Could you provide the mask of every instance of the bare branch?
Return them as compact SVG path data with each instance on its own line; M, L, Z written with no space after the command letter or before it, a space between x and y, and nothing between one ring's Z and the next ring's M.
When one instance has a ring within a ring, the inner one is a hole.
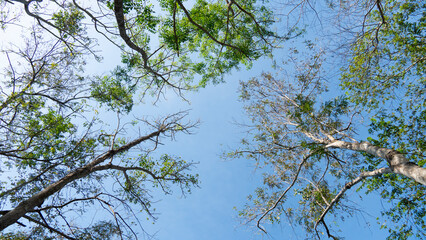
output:
M272 211L275 209L285 196L289 190L293 187L296 182L298 178L298 176L304 164L314 153L312 153L301 159L303 160L299 163L298 168L295 173L293 180L287 188L280 196L275 202L274 205L264 212L258 220L257 223L257 227L263 231L265 233L267 233L265 229L260 225L261 220Z
M389 168L381 168L376 170L368 172L364 172L362 173L356 178L350 182L346 183L344 187L341 190L331 201L321 215L317 221L314 228L316 232L317 231L317 227L320 222L323 223L327 230L328 235L331 236L329 233L328 229L325 224L324 219L325 216L342 197L346 191L364 179L368 177L373 177L387 173L391 173L393 171Z
M23 217L30 221L35 223L48 229L53 232L54 232L59 235L67 239L73 240L77 240L77 239L67 235L64 233L50 226L45 223L39 221L29 216L25 215Z

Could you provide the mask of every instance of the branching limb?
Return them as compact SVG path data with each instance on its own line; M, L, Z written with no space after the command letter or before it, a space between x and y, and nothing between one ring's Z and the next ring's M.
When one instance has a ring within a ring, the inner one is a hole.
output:
M94 171L100 171L110 169L122 171L124 173L128 171L139 171L144 172L151 176L153 180L163 180L172 181L182 179L175 176L171 175L171 177L167 177L167 173L163 174L165 175L158 176L151 171L147 169L140 167L135 167L137 166L131 167L125 167L111 164L110 162L109 164L97 166L92 169ZM189 163L188 166L186 166L181 169L178 169L181 171L185 169L185 167L189 167Z
M48 206L31 211L32 212L36 212L45 211L51 209L58 209L63 208L72 203L73 203L81 201L88 201L97 199L101 194L98 194L92 197L83 198L79 198L73 199L67 202L60 205L56 205Z
M112 39L106 35L107 34L99 30L98 25L98 24L102 26L106 31L107 33L112 34L113 34L112 32L108 30L108 26L103 23L103 22L99 20L99 17L95 17L93 14L83 7L80 6L76 1L77 0L73 0L73 4L79 9L85 13L91 18L93 23L94 23L94 27L96 31L105 37L108 41L114 45L119 49L123 50L123 48Z
M64 233L48 225L33 218L26 215L23 216L23 217L30 221L35 223L48 229L53 232L54 232L59 235L67 239L73 240L77 240L77 239L67 235Z
M382 19L381 25L382 24L386 24L386 19L384 15L384 14L380 0L378 0L376 1L376 5L377 7L379 12Z
M121 215L120 213L114 210L114 206L109 202L97 197L97 199L101 204L102 207L110 212L114 219L116 223L117 228L119 232L120 238L123 239L123 231L120 226L120 222L124 224L127 229L135 236L135 239L139 239L137 237L137 235L132 228L125 220Z
M55 164L50 166L41 172L37 175L27 181L10 189L0 193L0 197L2 197L20 189L25 186L36 180L50 170L54 168L60 164L58 163Z
M152 68L149 64L149 60L150 56L148 56L148 52L134 43L126 31L126 22L123 9L123 0L114 0L114 11L116 18L117 26L119 30L120 37L123 39L127 46L139 53L141 55L143 63L143 68L155 77L161 79L163 85L166 84L179 91L184 90L188 90L187 88L183 88L172 83L161 74L157 71Z
M229 9L230 7L232 11L231 5L234 4L236 5L238 9L247 15L252 19L256 26L256 30L258 31L259 35L265 43L266 43L270 46L273 47L264 37L263 33L261 31L261 27L259 23L256 19L252 14L248 12L236 2L234 0L230 0Z
M296 182L298 178L298 176L304 164L314 153L311 153L303 158L299 165L292 182L290 184L287 188L280 196L276 201L272 207L271 207L261 215L257 222L257 227L265 233L267 233L265 229L260 225L260 223L264 217L266 217L269 213L275 209L285 196L289 190L293 187Z
M387 168L381 168L373 171L361 173L359 176L350 182L346 183L344 187L341 190L331 201L323 212L320 217L317 221L314 228L316 232L317 231L317 227L319 223L323 223L326 228L328 234L330 238L331 236L327 228L324 221L324 218L326 215L332 208L342 197L346 191L364 179L368 177L373 177L387 173L391 173L392 171L391 169L386 167Z
M86 43L79 39L73 34L69 33L63 29L61 29L49 21L34 13L30 11L30 4L33 2L41 2L41 0L27 0L29 1L21 0L13 0L9 2L11 3L16 2L22 3L24 6L25 13L29 16L34 18L35 19L36 19L40 26L41 27L47 31L53 36L58 39L65 44L70 51L70 52L74 52L73 48L72 43L70 43L62 37L57 35L44 25L45 24L61 32L62 31L67 32L69 36L70 36L83 47L92 54L96 57L96 55L94 51L92 51L90 47L88 47Z
M410 178L421 184L426 186L426 169L421 167L414 163L409 161L405 156L405 155L392 149L380 147L374 145L368 142L348 142L337 140L328 143L325 147L328 148L333 148L348 149L354 151L365 152L379 158L385 159L390 167L391 171L394 173L402 175Z

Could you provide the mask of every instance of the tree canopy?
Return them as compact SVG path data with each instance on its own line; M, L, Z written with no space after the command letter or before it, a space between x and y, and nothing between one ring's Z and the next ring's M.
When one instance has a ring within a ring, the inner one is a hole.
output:
M253 222L260 232L268 233L268 224L288 223L301 226L309 239L339 238L339 224L360 211L347 192L356 190L362 195L374 193L389 203L377 219L389 221L379 227L389 230L389 239L426 239L425 206L426 167L425 152L426 101L425 56L426 4L418 0L341 1L337 4L329 1L298 1L274 2L250 0L187 1L175 0L109 0L85 1L1 0L0 5L0 23L3 33L19 28L24 36L20 39L16 36L2 38L0 87L0 171L1 175L0 198L0 237L8 239L137 239L145 234L136 212L141 211L149 218L155 219L155 202L159 193L169 194L178 189L185 195L198 185L198 175L192 171L194 163L175 153L156 154L157 147L168 139L179 139L179 134L190 134L199 123L189 120L187 111L173 112L166 116L146 117L134 111L136 105L149 101L158 102L170 90L185 100L185 92L220 83L235 70L257 66L268 68L262 61L270 57L274 63L274 70L241 82L240 94L251 122L247 136L238 149L229 153L226 157L253 160L263 177L263 182L240 211L240 216L246 222ZM90 73L87 62L100 61L108 50L98 45L101 39L111 42L121 53L121 63L103 73ZM111 217L99 219L91 223L73 221L76 215L90 215L89 209L95 206L102 208Z

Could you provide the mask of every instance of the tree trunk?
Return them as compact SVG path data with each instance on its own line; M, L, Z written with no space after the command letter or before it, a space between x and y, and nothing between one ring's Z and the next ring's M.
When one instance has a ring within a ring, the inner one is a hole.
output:
M402 154L392 149L382 148L375 146L368 142L347 142L338 140L330 143L325 147L332 148L336 148L349 149L355 151L361 151L366 152L380 158L386 159L392 171L393 172L410 178L421 184L426 186L426 169L420 167L416 164L408 161L408 159Z

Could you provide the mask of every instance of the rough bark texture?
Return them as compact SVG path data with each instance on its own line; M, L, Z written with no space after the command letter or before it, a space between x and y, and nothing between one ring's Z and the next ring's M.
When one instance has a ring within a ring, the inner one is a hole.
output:
M339 141L334 141L325 147L330 147L348 149L356 151L361 151L366 152L380 158L386 159L393 173L400 174L410 178L421 184L426 186L426 169L418 166L417 164L408 161L408 159L402 154L394 150L375 146L368 142L348 142L337 140Z
M87 176L96 170L94 167L101 163L119 153L124 152L135 146L140 143L149 139L157 136L166 130L161 129L146 136L141 137L117 149L110 150L104 154L98 157L84 167L79 168L68 174L56 182L48 186L39 192L28 199L21 202L12 210L0 217L0 231L4 230L4 229L18 221L22 217L27 213L32 210L37 206L41 205L48 197L54 194L59 191L68 184L78 179L83 178Z

